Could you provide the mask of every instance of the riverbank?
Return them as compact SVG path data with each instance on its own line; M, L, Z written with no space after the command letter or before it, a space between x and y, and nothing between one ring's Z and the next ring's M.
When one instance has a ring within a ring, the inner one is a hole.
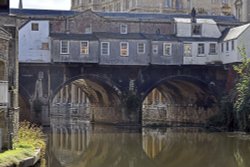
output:
M41 150L39 149L34 150L30 148L16 148L18 149L10 150L6 151L2 153L0 153L0 167L16 167L14 166L23 167L27 167L34 166L40 160L41 156Z
M9 150L2 153L0 153L0 167L12 167L16 166L21 167L32 166L38 162L41 158L41 166L45 166L46 163L44 157L45 157L46 141L46 137L44 133L42 132L42 128L34 124L32 124L28 122L21 122L19 125L18 133L16 135L13 140L13 150Z

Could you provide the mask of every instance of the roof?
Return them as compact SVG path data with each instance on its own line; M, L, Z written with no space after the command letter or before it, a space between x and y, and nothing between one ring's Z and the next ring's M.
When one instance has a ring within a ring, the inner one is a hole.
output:
M96 12L98 15L108 19L124 19L138 21L164 21L166 22L171 21L175 18L191 18L191 15L189 14L168 13L142 13L124 12ZM239 23L239 21L233 16L225 16L207 15L197 15L197 19L211 19L215 21L217 23Z
M145 21L158 22L156 21L168 22L173 21L174 18L191 18L191 14L175 13L143 13L123 12L92 12L104 18L116 20L124 19L130 21ZM72 11L68 10L50 10L30 9L17 9L14 8L10 9L10 14L14 15L27 16L32 16L41 17L48 16L52 17L59 16L74 16L83 13L83 12ZM239 21L233 16L225 16L205 15L197 15L197 19L211 19L215 21L217 23L226 23L230 24L235 23L239 23Z
M51 37L55 39L66 40L90 40L107 39L125 39L129 40L131 39L138 40L142 39L140 40L146 39L145 36L139 33L133 33L125 34L115 33L97 32L98 33L86 34L76 34L58 33L51 33L50 36Z
M249 28L250 24L249 22L248 24L247 24L240 26L232 28L228 31L224 39L222 40L225 41L236 39L248 28Z
M95 33L89 34L77 34L57 33L51 33L50 36L51 37L54 39L63 40L83 40L96 41L100 39L106 39L110 40L115 39L134 40L144 40L161 41L188 42L200 42L211 41L216 42L220 40L217 38L211 38L201 37L203 38L197 37L177 37L174 35L153 34L131 33L125 34L116 33L96 32Z
M11 10L10 8L10 14L16 15L20 15L33 16L31 15L40 16L71 16L76 14L79 13L75 11L63 10L49 10L33 9L16 9L12 8Z
M53 39L66 40L90 40L88 41L98 40L96 36L93 34L75 34L59 33L50 33L50 37L55 38Z
M101 32L96 32L98 33L93 33L100 39L128 39L126 40L134 39L138 40L142 39L140 40L146 39L144 35L141 33L133 33L123 34L117 33Z

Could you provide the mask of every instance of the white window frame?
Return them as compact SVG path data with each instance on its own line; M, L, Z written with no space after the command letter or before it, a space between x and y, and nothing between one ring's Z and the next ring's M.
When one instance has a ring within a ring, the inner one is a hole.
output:
M186 57L192 57L192 43L184 43L183 48L185 58ZM190 53L187 54L186 49L185 45L186 46L190 46Z
M120 56L125 57L129 56L129 43L127 42L120 42ZM128 54L123 54L123 53L122 49L123 51L122 46L124 43L126 46L126 53Z
M199 56L204 56L205 54L205 43L198 43L197 48L198 57ZM203 47L203 52L200 52L200 46L198 45L202 45Z
M157 44L153 44L152 47L152 53L156 55L159 53L159 46Z
M172 44L170 43L163 43L163 55L166 56L171 56L172 52ZM168 51L166 49L169 48L169 53L165 52ZM167 47L168 48L166 48L166 47Z
M121 24L120 27L120 33L123 34L127 34L128 32L128 25L126 24Z
M224 43L222 41L221 46L221 51L223 54L224 50Z
M69 41L67 40L61 40L60 43L60 54L69 54ZM64 46L66 46L66 50L68 51L64 52L63 50L63 46L64 48L63 43L63 42L67 42L68 43Z
M110 42L101 42L101 55L110 55ZM107 48L105 48L104 48L103 44L107 44ZM104 51L103 53L104 49L107 49L107 53L104 53Z
M137 54L145 54L145 43L141 42L139 43L137 43ZM143 48L142 47L142 51L140 50L141 48L140 49L141 45L140 47L141 44Z
M80 54L83 55L88 55L89 53L89 41L80 41ZM87 43L86 49L87 47L87 52L83 52L84 46L83 48L83 43Z
M217 53L217 44L215 43L209 43L209 55L216 55ZM211 46L214 45L214 52L210 52L212 51Z

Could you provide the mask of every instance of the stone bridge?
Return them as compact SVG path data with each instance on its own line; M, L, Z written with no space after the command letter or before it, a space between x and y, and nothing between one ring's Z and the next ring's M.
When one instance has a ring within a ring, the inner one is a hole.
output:
M221 94L225 88L226 80L226 70L221 66L212 65L194 66L185 65L181 66L158 66L154 65L144 66L105 66L94 64L68 63L56 63L40 64L20 63L20 104L21 108L20 117L23 119L30 120L45 125L49 125L50 117L55 116L92 121L93 122L124 124L148 124L197 123L204 123L212 116L218 112L218 106L217 101Z

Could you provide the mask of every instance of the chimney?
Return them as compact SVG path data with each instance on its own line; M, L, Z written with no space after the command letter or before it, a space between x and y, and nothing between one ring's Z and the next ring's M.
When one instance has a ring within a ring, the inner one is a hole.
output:
M192 16L191 21L192 23L196 23L196 11L194 7L191 12L191 18Z
M19 0L19 9L23 9L23 5L22 0Z

